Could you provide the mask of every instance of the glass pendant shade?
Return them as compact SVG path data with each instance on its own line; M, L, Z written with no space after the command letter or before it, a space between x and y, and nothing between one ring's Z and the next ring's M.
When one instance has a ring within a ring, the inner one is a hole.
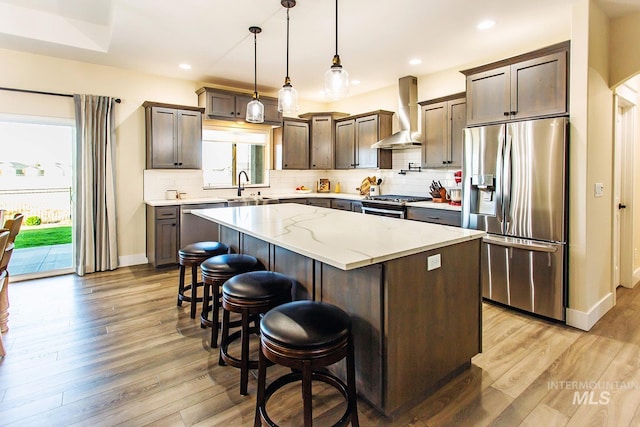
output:
M337 100L346 97L349 92L349 73L342 67L340 58L338 52L338 0L335 0L335 32L335 52L330 69L325 72L324 80L325 94L326 98L333 100Z
M254 99L247 104L246 121L252 123L264 123L264 106L254 95Z
M278 97L278 111L284 114L292 114L298 111L299 108L298 103L298 95L296 89L291 84L289 73L289 9L296 5L296 0L281 0L281 5L286 8L286 20L287 24L286 31L286 75L283 87L279 90Z
M325 96L329 99L335 100L343 98L347 96L349 92L349 73L340 65L335 65L335 58L334 63L329 70L326 71L324 76Z
M257 90L257 35L262 31L260 27L252 26L248 29L254 36L254 90L253 99L247 105L246 115L245 120L250 123L264 123L264 105L259 100L259 96Z
M278 96L278 111L284 114L292 114L298 112L298 95L296 90L290 83L286 83L279 91Z

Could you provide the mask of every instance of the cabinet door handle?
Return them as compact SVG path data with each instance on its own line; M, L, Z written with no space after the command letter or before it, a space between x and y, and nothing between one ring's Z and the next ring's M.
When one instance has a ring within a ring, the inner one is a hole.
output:
M510 114L509 112L504 112L504 116L508 117Z
M517 115L517 111L511 111L510 114L514 116Z
M447 164L448 163L445 159L444 161L443 159L442 164Z

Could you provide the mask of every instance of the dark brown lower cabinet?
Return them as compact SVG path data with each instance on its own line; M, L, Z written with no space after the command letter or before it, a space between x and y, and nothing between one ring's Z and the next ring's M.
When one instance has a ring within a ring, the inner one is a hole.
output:
M456 210L452 210L433 208L409 207L407 209L407 219L439 224L461 227L461 212Z
M480 239L464 242L352 270L342 270L291 251L221 226L220 236L223 243L238 247L238 252L248 253L263 259L268 253L268 268L295 278L295 298L320 300L337 305L349 313L353 322L356 363L356 377L358 394L382 413L391 415L425 398L469 366L472 357L481 351ZM440 255L441 267L427 271L427 258ZM344 365L339 363L330 368L340 375L344 374Z
M179 238L179 206L166 206L158 207L146 206L147 224L147 238L146 247L147 257L150 263L155 267L163 265L175 264L178 262Z

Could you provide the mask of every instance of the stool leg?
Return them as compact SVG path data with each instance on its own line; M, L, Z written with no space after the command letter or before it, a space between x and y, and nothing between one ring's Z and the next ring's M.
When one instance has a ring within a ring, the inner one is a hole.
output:
M310 365L310 361L303 361L302 374L302 392L304 415L304 427L312 427L312 370Z
M254 423L254 427L261 427L262 423L261 420L260 409L264 404L266 381L266 374L267 362L266 357L263 352L261 346L259 350L258 371L258 380L256 400L256 409Z
M222 331L220 343L220 347L219 360L218 362L219 366L225 366L226 364L222 358L222 353L225 343L228 339L229 331L229 311L223 309L222 327Z
M220 325L219 320L220 298L220 281L214 280L211 286L212 290L212 320L211 343L211 347L216 349L218 341L218 333Z
M208 318L209 311L210 289L210 284L206 283L203 278L203 295L201 315L201 328L205 330L206 326L202 320Z
M191 310L190 317L195 320L197 300L197 274L198 266L193 264L191 274L192 276L191 281L192 285L191 286Z
M184 291L185 271L185 266L180 264L179 280L178 297L177 302L177 306L181 306L182 305L182 301L181 296L184 295Z
M347 383L349 398L353 404L351 415L351 423L352 427L359 427L358 411L357 406L357 399L355 373L355 361L354 350L353 337L350 337L347 350Z
M240 394L243 395L247 395L248 382L249 362L249 328L250 318L249 314L247 310L243 310L242 314L241 337L241 371Z

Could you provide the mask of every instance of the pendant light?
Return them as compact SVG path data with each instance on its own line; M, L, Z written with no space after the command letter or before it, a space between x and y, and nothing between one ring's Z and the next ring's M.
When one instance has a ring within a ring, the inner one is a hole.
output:
M248 29L254 36L254 90L253 99L247 104L246 121L250 123L264 123L264 105L260 102L257 90L257 35L262 31L260 27L252 26Z
M283 87L280 90L278 94L278 111L284 114L290 114L298 111L298 97L297 92L291 84L288 65L289 65L289 9L296 5L296 0L281 0L281 5L287 9L287 37L286 60L286 75Z
M335 1L336 7L336 30L335 43L336 45L335 52L330 69L325 72L324 80L325 90L325 94L327 98L335 100L343 98L347 96L349 91L349 76L347 71L342 67L340 58L338 52L338 0Z

